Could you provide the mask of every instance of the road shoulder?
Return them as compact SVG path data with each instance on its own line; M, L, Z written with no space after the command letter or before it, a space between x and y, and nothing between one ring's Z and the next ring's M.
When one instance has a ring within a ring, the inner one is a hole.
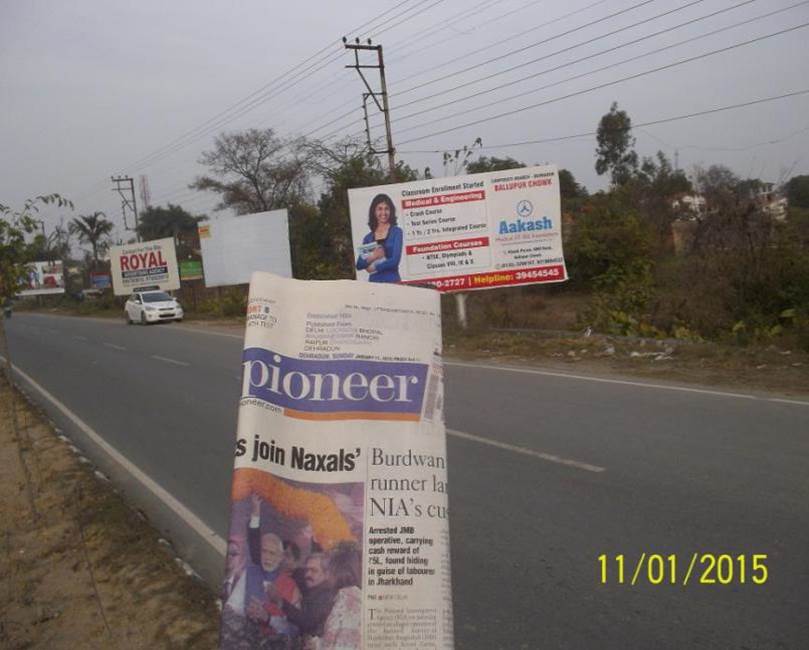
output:
M159 541L158 533L116 493L110 483L73 449L66 438L61 438L19 394L13 402L7 384L0 385L0 520L4 534L0 572L8 597L0 606L0 646L15 647L79 648L96 646L145 648L208 647L216 646L218 615L211 592L177 560L167 543Z

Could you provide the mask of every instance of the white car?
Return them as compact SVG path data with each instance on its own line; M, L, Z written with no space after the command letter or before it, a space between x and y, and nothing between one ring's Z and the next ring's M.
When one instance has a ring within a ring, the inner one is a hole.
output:
M129 325L137 322L144 324L172 320L183 321L183 309L177 299L161 291L143 291L132 293L125 305L125 317Z

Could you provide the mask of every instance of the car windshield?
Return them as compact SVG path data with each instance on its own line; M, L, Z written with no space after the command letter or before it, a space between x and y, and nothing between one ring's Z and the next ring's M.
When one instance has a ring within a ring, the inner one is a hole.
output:
M148 293L142 294L143 302L148 303L166 301L172 300L172 297L167 294L163 292L156 292L152 293Z

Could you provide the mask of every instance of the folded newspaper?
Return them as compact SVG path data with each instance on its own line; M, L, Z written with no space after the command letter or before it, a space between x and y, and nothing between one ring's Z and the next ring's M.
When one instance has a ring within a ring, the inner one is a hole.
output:
M345 281L304 282L256 272L252 277L247 314L225 580L222 589L221 649L268 648L333 650L417 648L443 650L453 647L441 337L439 294L433 290Z

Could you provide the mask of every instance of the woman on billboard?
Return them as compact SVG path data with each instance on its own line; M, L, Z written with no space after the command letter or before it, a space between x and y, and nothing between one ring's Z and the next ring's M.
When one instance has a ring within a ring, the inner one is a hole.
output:
M403 233L401 228L397 226L396 210L392 200L387 194L379 194L372 200L369 210L369 218L368 223L370 232L364 237L356 264L357 270L366 270L369 274L369 282L380 282L397 283L401 281L399 271L403 242Z

